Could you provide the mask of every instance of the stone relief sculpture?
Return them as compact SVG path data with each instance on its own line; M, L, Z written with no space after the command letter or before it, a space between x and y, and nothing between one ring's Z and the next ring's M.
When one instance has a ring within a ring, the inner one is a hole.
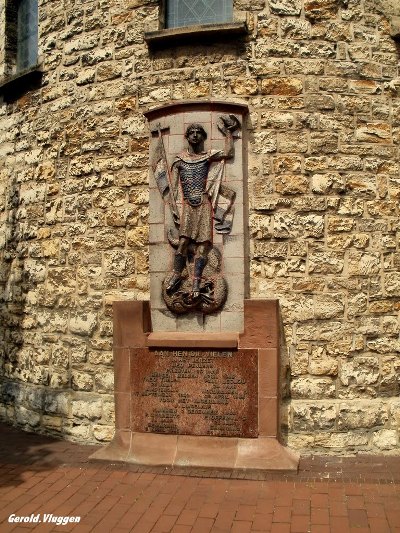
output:
M174 249L173 269L164 280L162 288L164 301L169 309L175 313L182 314L197 309L205 313L212 313L223 307L227 294L227 284L221 273L222 256L218 249L213 246L213 219L216 233L230 234L233 220L235 192L223 184L225 161L234 157L234 132L240 128L240 124L235 115L220 115L217 126L225 138L224 150L205 150L204 145L207 138L207 133L201 124L193 123L186 128L185 136L188 147L175 156L173 163L169 166L166 155L161 128L158 126L158 141L153 160L153 172L159 190L164 200L169 206L175 227L168 229L168 241Z

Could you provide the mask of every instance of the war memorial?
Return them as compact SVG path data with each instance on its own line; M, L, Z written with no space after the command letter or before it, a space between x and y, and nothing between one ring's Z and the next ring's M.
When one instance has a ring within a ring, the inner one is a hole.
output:
M0 0L0 192L0 419L20 428L81 443L103 445L96 457L142 464L288 470L297 468L299 454L398 454L400 432L400 258L399 243L400 153L400 8L395 0L226 0L220 2L161 0L24 0L19 3Z

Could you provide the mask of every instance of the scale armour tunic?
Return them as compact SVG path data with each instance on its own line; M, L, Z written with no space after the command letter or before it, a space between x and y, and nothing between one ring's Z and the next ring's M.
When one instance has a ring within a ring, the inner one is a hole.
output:
M186 237L198 243L209 241L212 242L212 221L213 213L210 200L206 191L207 179L210 162L210 153L198 159L191 160L187 157L178 159L175 164L179 174L179 178L182 189L183 201L183 207L180 226L180 237Z

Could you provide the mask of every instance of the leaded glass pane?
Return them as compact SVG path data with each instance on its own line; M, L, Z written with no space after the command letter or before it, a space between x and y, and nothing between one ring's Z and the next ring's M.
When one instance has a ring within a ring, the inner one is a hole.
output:
M17 68L19 71L30 67L36 65L38 53L38 9L37 0L21 0L18 5L18 25L17 48Z
M233 13L232 0L167 0L166 19L166 26L170 28L203 24L213 24L227 22L231 22Z

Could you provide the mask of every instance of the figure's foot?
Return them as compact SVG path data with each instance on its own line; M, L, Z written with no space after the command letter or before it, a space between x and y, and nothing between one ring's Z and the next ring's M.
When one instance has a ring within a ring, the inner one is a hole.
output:
M166 287L166 291L167 295L170 295L174 293L179 287L182 279L180 274L176 273L174 273L171 278Z
M192 297L194 301L200 297L200 278L196 278L193 280L192 293Z

